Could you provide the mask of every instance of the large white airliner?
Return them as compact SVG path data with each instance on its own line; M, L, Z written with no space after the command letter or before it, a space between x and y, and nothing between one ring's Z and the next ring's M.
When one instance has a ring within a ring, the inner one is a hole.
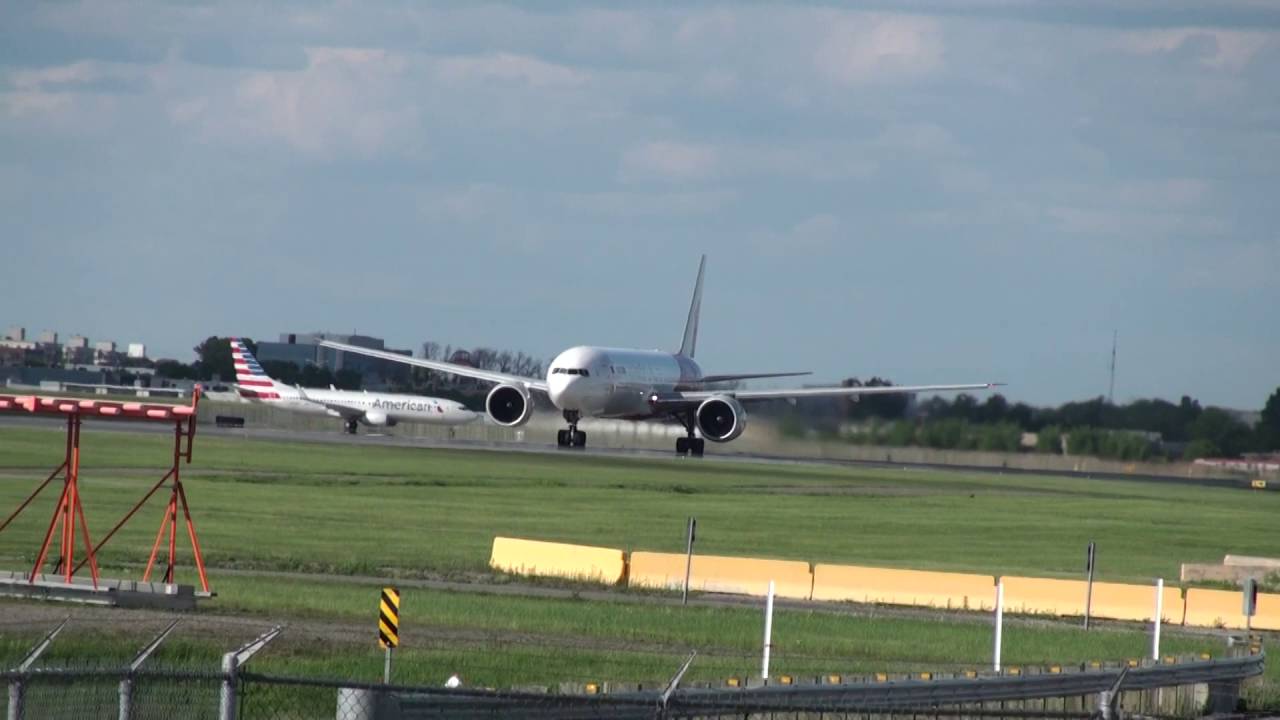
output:
M784 398L930 392L990 389L1000 383L873 387L828 387L769 390L718 390L707 387L718 382L803 375L808 372L705 375L694 359L706 262L705 254L701 260L680 350L676 352L579 346L562 351L551 363L544 380L473 368L440 361L416 358L324 340L323 346L495 383L484 404L490 419L506 427L526 424L532 413L531 392L545 394L566 420L569 428L558 431L557 444L563 447L585 447L586 435L576 427L582 417L642 420L675 420L684 426L687 434L676 441L676 453L703 455L705 439L724 443L741 436L747 422L743 402Z
M247 399L272 404L291 411L342 418L347 433L356 434L358 424L378 427L393 426L400 422L407 422L446 425L461 425L478 419L479 415L456 401L415 395L347 391L335 389L305 389L280 383L268 375L241 340L231 337L230 341L239 394Z

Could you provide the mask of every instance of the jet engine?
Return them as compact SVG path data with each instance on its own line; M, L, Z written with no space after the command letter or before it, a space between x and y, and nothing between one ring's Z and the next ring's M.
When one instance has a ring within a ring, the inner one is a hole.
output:
M388 417L385 412L377 410L370 410L365 412L361 420L365 425L372 426L385 426L390 427L396 424L394 420Z
M696 418L698 429L703 437L714 442L727 442L735 439L741 435L745 428L746 416L744 408L735 398L728 396L716 396L703 401L696 410Z
M504 384L494 387L487 396L485 403L486 411L493 421L503 426L512 427L524 425L531 418L533 406L532 400L525 389L517 386Z

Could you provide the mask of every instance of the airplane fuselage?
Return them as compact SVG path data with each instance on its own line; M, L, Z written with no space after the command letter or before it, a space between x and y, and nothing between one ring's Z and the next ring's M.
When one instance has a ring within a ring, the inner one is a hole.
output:
M552 362L547 371L548 396L558 409L576 411L587 417L610 418L632 418L647 417L654 414L650 401L654 395L663 395L701 382L704 373L693 359L668 352L586 346L577 346L560 353Z
M344 415L335 406L349 409L354 413L362 413L367 416L383 415L392 421L447 425L456 425L473 421L479 415L456 401L414 395L319 389L304 389L305 397L295 392L291 394L283 392L278 404L282 408L308 414L342 417Z

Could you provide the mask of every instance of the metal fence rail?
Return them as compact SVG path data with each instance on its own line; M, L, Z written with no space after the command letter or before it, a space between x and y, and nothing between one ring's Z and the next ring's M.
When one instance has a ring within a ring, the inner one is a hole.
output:
M1087 717L1109 709L1108 698L1159 688L1204 687L1199 706L1184 707L1178 714L1198 715L1216 687L1232 697L1241 682L1264 672L1264 654L1215 660L1035 675L803 685L779 685L751 688L672 688L602 694L565 694L387 685L264 675L241 670L197 672L156 669L31 669L0 672L0 678L9 689L8 719L17 720L51 717L138 720L146 718L336 718L340 720L375 720L433 718L696 718L765 716L775 718L916 715L935 717ZM227 686L234 689L228 702Z

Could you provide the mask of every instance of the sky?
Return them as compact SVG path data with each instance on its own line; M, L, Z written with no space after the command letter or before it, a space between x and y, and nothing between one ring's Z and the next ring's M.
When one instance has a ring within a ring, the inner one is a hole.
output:
M522 350L545 359L573 344L677 348L699 257L709 255L697 360L712 373L812 370L816 382L877 375L901 384L1002 381L1008 398L1046 405L1106 395L1113 331L1119 335L1115 400L1191 395L1208 404L1257 409L1280 384L1280 4L1266 2L1153 0L806 3L320 3L308 2L9 2L0 8L0 323L147 344L151 355L192 360L191 347L209 334L274 339L281 331L356 331L419 350L423 341Z

